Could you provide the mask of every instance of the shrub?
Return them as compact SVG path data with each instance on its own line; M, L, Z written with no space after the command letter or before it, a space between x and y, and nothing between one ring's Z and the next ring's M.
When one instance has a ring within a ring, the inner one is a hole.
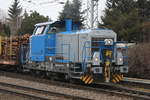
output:
M140 43L142 44L138 44L130 48L129 49L129 72L128 76L133 77L141 78L145 78L150 79L149 75L150 77L150 43Z

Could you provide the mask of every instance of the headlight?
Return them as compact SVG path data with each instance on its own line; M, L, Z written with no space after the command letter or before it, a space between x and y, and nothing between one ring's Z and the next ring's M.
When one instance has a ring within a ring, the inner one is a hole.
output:
M121 57L120 56L117 60L117 65L123 65L123 58Z
M106 39L104 40L105 44L106 45L113 45L113 40L111 39Z
M123 58L119 58L119 62L122 62L123 60Z
M100 65L100 52L94 52L92 59L92 64L95 65Z
M95 57L95 60L96 62L100 60L99 59L98 57Z
M53 60L52 57L49 57L49 60L52 61Z
M117 52L117 65L123 65L123 61L124 61L122 52L118 51Z

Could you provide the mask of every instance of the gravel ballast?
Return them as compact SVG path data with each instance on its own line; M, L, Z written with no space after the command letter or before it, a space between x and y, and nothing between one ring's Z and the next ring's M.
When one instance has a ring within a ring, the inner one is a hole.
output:
M7 93L9 94L5 93L1 93L0 91L0 100L37 100L35 99L27 98L20 96L11 94Z
M120 96L108 94L106 94L99 92L99 93L97 92L85 90L74 89L70 88L62 87L63 86L50 85L42 83L34 82L20 79L12 78L4 76L0 76L0 82L4 82L8 83L9 82L11 84L24 86L28 86L28 87L40 89L49 91L61 93L76 96L83 97L95 100L133 100L133 98L128 97L124 96ZM1 99L3 100L4 100L6 99ZM25 99L20 99L23 100ZM1 98L1 94L0 97Z

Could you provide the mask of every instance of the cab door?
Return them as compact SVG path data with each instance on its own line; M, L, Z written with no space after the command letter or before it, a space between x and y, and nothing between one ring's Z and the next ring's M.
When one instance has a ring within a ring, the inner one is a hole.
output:
M45 61L45 46L46 34L45 36L46 29L46 25L42 25L44 26L37 26L33 34L30 39L30 51L31 49L30 54L31 61L37 61L38 62Z

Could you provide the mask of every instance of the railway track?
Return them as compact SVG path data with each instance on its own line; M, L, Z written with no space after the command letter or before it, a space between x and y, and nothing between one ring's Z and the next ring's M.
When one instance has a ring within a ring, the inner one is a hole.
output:
M127 85L133 86L138 88L141 87L145 88L150 89L150 80L146 79L133 78L125 77L121 83L121 84L125 85L129 86Z
M150 80L146 79L142 79L134 78L124 77L123 81L126 82L136 83L139 84L137 83L141 84L145 84L150 85Z
M127 96L132 97L137 100L139 99L139 100L143 99L141 100L150 100L150 90L145 89L141 88L135 88L131 87L133 88L127 86L116 84L105 84L107 83L103 84L105 83L101 83L99 84L95 84L94 88L95 87L96 88L97 87L98 88L97 91L102 91L108 93L114 94Z
M144 100L142 99L146 100L150 100L150 90L148 89L139 88L129 87L127 85L117 84L110 84L102 83L90 85L90 86L78 84L72 84L64 82L57 81L53 81L45 79L41 79L33 77L31 79L31 76L26 75L22 75L15 73L8 73L13 75L8 75L9 77L13 77L13 78L17 77L17 78L26 80L31 81L42 83L49 85L53 85L58 86L69 88L82 90L95 92L98 93L102 93L117 95L122 96L131 97L135 99ZM5 74L9 72L4 72L3 75L6 76L7 76L7 74ZM82 98L85 99L89 99L87 98ZM2 73L0 74L1 76L2 74ZM0 84L1 86L1 82ZM77 98L79 98L78 96Z
M8 83L0 82L0 90L1 92L5 92L9 93L23 96L37 100L60 100L58 99L65 100L92 100L90 99L77 96L68 95L64 93L64 94L54 92L50 91L46 91L46 90L39 89L28 87L23 86L19 85L10 84Z

